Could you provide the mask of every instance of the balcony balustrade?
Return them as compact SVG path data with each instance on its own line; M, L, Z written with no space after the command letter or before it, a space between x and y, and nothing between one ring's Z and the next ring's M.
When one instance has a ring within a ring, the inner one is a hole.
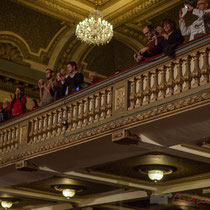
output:
M121 73L113 76L97 84L77 92L72 95L54 102L46 106L10 120L0 125L0 167L6 166L15 162L58 150L107 135L112 134L114 131L131 127L169 115L172 115L210 102L210 71L209 67L210 61L210 52L209 47L210 37L208 35L200 39L189 43L177 49L175 58L170 58L166 56L162 55L149 61L136 66Z

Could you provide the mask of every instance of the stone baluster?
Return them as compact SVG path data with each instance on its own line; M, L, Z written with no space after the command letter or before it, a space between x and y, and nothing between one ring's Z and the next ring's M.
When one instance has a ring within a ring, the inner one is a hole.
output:
M95 104L94 100L94 96L90 96L89 99L89 115L88 124L89 124L93 123L94 117L94 108L95 110L94 104Z
M209 76L210 74L208 66L208 58L207 49L203 49L202 51L201 49L199 60L199 67L201 70L201 72L200 85L204 85L208 83L209 81Z
M43 118L44 117L40 116L38 118L38 134L41 134L43 131Z
M38 118L36 118L38 117L34 118L34 132L35 140L37 138L39 126Z
M190 89L191 79L190 63L190 57L188 56L185 58L183 58L182 68L183 76L183 82L184 80L182 90L185 91L189 89Z
M181 59L175 62L173 68L174 66L174 74L173 74L175 79L174 80L174 94L178 94L178 93L182 92L183 84L183 62Z
M73 120L72 130L75 130L77 126L78 121L77 123L78 119L78 103L76 102L74 103L73 104L73 115L72 122Z
M76 128L81 128L82 127L83 119L84 104L83 100L82 100L78 102L78 127Z
M178 75L177 71L175 71L175 68L173 69L174 66L173 63L169 63L171 64L166 65L166 97L168 97L172 95L173 95L174 91L174 74L177 75Z
M68 127L67 131L70 131L72 129L73 121L73 106L71 103L68 107L67 105L67 117Z
M65 123L69 123L67 122L68 116L67 108L68 109L66 106L63 106L61 110L62 110L61 117L61 119L59 120L61 120L59 124L61 125L61 134L64 134L68 128L68 125L67 127L63 125L64 121Z
M34 121L32 118L29 122L29 136L30 140L31 140L34 134Z
M158 81L158 90L159 88L158 96L158 100L160 100L164 98L165 98L166 86L165 70L165 66L159 68Z
M61 133L62 127L63 115L63 111L62 107L61 107L57 109L57 125L56 129L57 127L56 132L56 136L59 136Z
M133 78L129 80L129 89L130 89L129 93L130 91L129 96L129 105L128 110L134 109L135 105L135 97L136 87L136 83L135 85L136 81L135 78Z
M100 118L101 120L105 119L106 115L105 113L106 109L107 99L107 93L104 89L102 92L101 90L101 98L100 105L101 103L100 110L101 114L100 112Z
M155 69L151 71L151 91L150 102L153 102L157 100L158 92L158 74L157 69Z
M7 132L8 132L8 143L10 146L11 151L13 148L13 142L11 136L11 128L9 128Z
M140 75L136 77L136 91L135 95L136 95L135 107L140 107L142 105L143 99L143 75Z
M109 88L107 90L107 109L106 118L108 118L112 116L112 90L113 89Z
M148 104L149 102L151 93L150 88L150 81L151 83L150 78L150 73L149 71L147 72L142 76L144 77L143 84L143 92L144 98L143 96L143 101L142 105Z
M83 126L86 126L88 123L88 118L89 104L89 98L85 98L84 101L84 105L83 109L84 107L83 116Z
M43 116L43 126L42 130L43 134L43 139L46 139L47 135L47 128L48 116L49 115L45 114Z
M192 56L191 63L191 76L192 74L191 88L194 88L199 86L200 84L199 85L200 80L200 76L199 61L199 55L196 51Z
M20 129L18 125L16 126L15 127L15 138L18 145L20 138Z
M100 93L96 93L98 94L95 94L95 103L94 107L95 105L94 113L95 111L94 118L94 122L98 122L100 113L100 104L101 100L100 97Z
M13 140L14 143L15 141L15 129L16 128L12 127L12 131L11 136Z
M51 137L52 133L52 129L53 117L52 112L49 112L47 115L47 139L49 139Z

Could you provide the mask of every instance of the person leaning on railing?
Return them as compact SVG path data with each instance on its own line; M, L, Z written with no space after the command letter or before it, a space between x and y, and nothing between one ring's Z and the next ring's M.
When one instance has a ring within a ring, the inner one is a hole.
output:
M12 111L12 117L19 115L25 112L26 112L26 97L24 96L24 92L22 88L18 87L17 89L16 87L15 93L13 96L11 95L10 94L11 100L9 104L8 109L11 113Z
M161 51L163 52L167 55L170 56L174 56L176 47L184 42L184 38L181 34L181 31L178 29L176 29L176 24L173 20L169 19L165 19L162 21L162 25L163 31L161 34L164 38L165 39L160 40L156 47L160 50L157 51Z
M210 9L208 9L209 5L209 0L198 0L197 3L197 7L195 8L194 9L191 5L187 4L184 5L187 12L192 12L192 14L198 17L191 25L187 27L185 23L183 11L184 7L183 9L179 11L179 16L180 20L179 21L179 25L181 32L183 36L187 36L190 35L190 41L200 36L210 32Z
M134 58L138 63L147 59L148 58L152 57L160 53L161 51L158 50L161 48L156 48L155 42L159 42L157 44L164 38L155 32L157 31L155 29L152 25L148 25L143 28L143 30L144 36L148 39L148 43L147 44L144 48L140 49L138 53L136 54L134 54Z

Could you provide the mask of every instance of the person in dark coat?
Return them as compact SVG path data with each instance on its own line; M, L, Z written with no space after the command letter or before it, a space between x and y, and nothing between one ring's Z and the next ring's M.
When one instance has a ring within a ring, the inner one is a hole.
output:
M164 30L163 34L161 35L165 38L158 43L157 48L159 48L159 51L163 51L166 55L173 56L174 56L175 52L175 48L176 49L178 45L182 44L184 42L184 38L181 34L181 31L178 29L176 29L176 25L175 22L169 19L164 19L162 22L162 26Z
M76 90L82 88L82 84L84 83L84 78L83 74L77 71L77 66L76 62L72 61L67 64L67 70L70 74L70 76L65 79L66 86L68 87L68 94L70 94Z

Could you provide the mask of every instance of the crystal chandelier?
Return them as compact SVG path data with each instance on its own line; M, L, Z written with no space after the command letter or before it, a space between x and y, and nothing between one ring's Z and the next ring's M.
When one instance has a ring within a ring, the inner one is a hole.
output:
M83 21L78 24L76 30L75 35L76 33L77 38L89 44L98 45L98 46L101 45L108 43L109 43L112 38L113 34L113 27L111 24L104 20L99 10L94 10L94 11L90 13L89 18L87 18Z

